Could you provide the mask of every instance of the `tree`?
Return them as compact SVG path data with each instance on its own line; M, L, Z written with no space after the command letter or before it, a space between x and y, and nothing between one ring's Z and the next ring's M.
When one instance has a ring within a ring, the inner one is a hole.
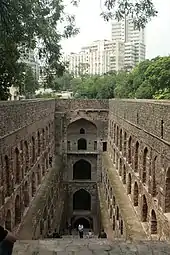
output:
M31 67L27 66L26 66L24 71L26 71L23 74L23 81L21 85L21 94L23 94L27 97L28 97L34 94L35 92L39 87L39 85L34 73Z
M125 16L129 16L133 20L134 24L138 29L143 28L145 27L149 20L153 17L157 15L157 12L155 8L152 0L103 0L104 4L101 16L107 21L114 18L115 19L119 21L125 17ZM78 5L78 3L82 0L72 0L73 4Z
M62 0L11 0L5 0L7 1L0 0L0 56L4 57L0 68L0 83L1 95L5 95L7 97L9 86L13 85L15 86L18 82L19 73L22 72L18 59L23 48L35 49L36 48L40 57L46 68L47 75L47 80L50 80L53 75L62 74L65 68L64 63L60 60L61 54L60 49L61 51L60 41L62 37L68 38L69 36L77 34L78 30L75 27L75 23L74 16L69 16L64 13L64 8ZM59 33L57 29L58 22L65 22L64 31Z

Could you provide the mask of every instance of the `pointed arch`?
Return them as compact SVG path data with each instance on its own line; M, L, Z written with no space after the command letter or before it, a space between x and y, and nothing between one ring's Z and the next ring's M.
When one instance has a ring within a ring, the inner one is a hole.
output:
M80 180L84 179L89 180L91 179L91 164L87 161L83 159L80 159L80 160L76 162L73 166L73 178L74 180L78 179Z
M21 221L21 211L20 202L20 198L18 194L15 199L15 225L19 224Z
M153 197L155 197L157 194L156 179L156 167L157 163L156 165L157 161L157 156L156 156L153 161L152 168L152 192L151 192Z
M40 132L38 130L37 137L37 141L38 145L37 143L38 147L38 151L37 152L38 156L40 156L41 150L41 143Z
M38 163L37 172L37 184L40 185L41 181L41 169L39 164Z
M122 129L120 129L120 151L122 151Z
M29 190L28 183L26 180L24 187L24 206L27 207L29 206Z
M122 176L122 159L120 157L119 164L119 175Z
M34 165L35 161L35 139L32 135L32 141L31 139L32 143L32 162Z
M128 133L124 132L124 150L123 148L124 152L123 153L124 157L126 157L127 147L127 134Z
M142 222L147 222L148 214L148 208L147 201L145 195L143 195L142 200Z
M36 177L34 171L32 174L32 197L34 197L36 192Z
M134 168L135 172L138 172L139 158L139 142L137 141L135 145L135 157Z
M85 129L84 128L80 128L80 134L85 134Z
M5 155L5 172L6 186L6 194L5 194L7 197L11 195L11 190L10 177L10 173L9 160L7 155Z
M148 150L146 146L143 153L143 167L142 178L142 182L145 183L146 183L147 173L147 164Z
M20 166L19 151L17 147L15 150L15 183L18 184L19 184L20 180Z
M12 230L11 219L11 211L8 209L6 216L5 223L5 230L6 228L9 232L10 231Z
M132 162L132 139L130 135L128 142L128 163L131 164Z
M78 150L87 150L87 143L86 139L82 138L81 137L78 141Z
M77 191L73 194L73 210L89 210L90 212L91 208L91 197L90 193L83 189L81 189Z
M28 144L26 140L24 143L24 148L25 162L25 173L27 173L29 169L29 155Z
M151 213L151 234L157 234L157 219L156 214L154 210L152 210Z
M123 177L122 175L123 180L123 184L126 184L126 168L124 164L123 169Z
M128 181L127 190L127 194L131 194L131 182L132 184L131 175L129 172L128 177Z
M134 191L133 200L134 206L138 206L138 198L139 196L138 185L136 181L134 184Z

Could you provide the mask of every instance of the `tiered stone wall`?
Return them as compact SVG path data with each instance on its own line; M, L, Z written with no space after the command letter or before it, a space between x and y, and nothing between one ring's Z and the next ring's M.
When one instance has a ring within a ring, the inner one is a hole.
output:
M113 165L117 170L121 180L126 190L129 197L129 201L133 204L135 211L149 238L168 239L170 238L170 224L169 220L170 206L170 101L164 101L132 100L110 100L109 105L109 119L108 152L112 160Z
M42 188L47 180L47 176L51 175L52 168L54 167L55 158L54 151L54 122L55 100L38 101L40 100L31 101L9 102L0 102L0 123L1 121L0 133L0 216L1 224L4 225L7 229L21 233L22 238L36 238L45 234L45 226L48 220L49 229L51 224L52 216L48 215L55 215L56 209L58 207L56 201L60 196L56 180L56 189L54 192L54 187L50 187L50 190L42 197ZM37 206L33 208L34 201L37 201L39 195L39 200L43 199L44 202L39 206L39 210L37 210ZM31 215L29 223L31 227L30 231L25 227ZM58 194L58 198L54 197L53 194Z

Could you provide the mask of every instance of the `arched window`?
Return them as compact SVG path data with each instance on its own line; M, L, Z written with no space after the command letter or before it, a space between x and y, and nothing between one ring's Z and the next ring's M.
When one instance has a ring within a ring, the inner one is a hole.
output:
M25 154L24 152L25 156L25 173L27 173L29 169L29 155L28 144L26 140L24 143L24 150Z
M19 151L17 147L15 150L15 177L16 175L15 182L17 184L19 184L20 180L20 166L19 155Z
M134 163L135 167L134 165L135 171L136 172L138 172L138 168L139 154L139 143L137 140L135 147L135 165Z
M87 143L86 139L82 138L81 137L78 141L78 150L87 150Z
M120 232L122 236L123 234L123 220L121 220L120 223Z
M131 164L132 162L132 139L130 135L128 143L128 163Z
M8 229L6 230L11 231L11 227L12 229L11 224L11 212L12 211L8 210L6 215L5 224L5 229Z
M5 157L5 169L6 183L6 196L10 196L11 192L10 178L10 174L9 161L7 154Z
M24 187L24 206L27 207L29 206L29 190L27 181L26 180Z
M120 131L120 151L122 151L122 128Z
M122 175L123 180L123 184L126 184L126 168L124 164L123 171L123 177Z
M37 135L38 145L38 156L40 156L41 150L41 146L40 135L39 130Z
M119 207L117 205L116 210L116 220L119 220Z
M143 195L142 200L142 222L147 222L148 208L147 201L145 195Z
M35 161L35 140L33 136L32 137L32 163L36 162Z
M40 165L38 165L37 170L37 180L38 186L41 182L41 170Z
M15 225L19 224L21 221L21 215L20 200L19 195L17 195L15 201Z
M32 174L32 197L35 196L36 190L36 179L34 171Z
M80 129L80 134L85 134L85 129L83 128Z
M139 194L137 181L136 183L135 181L134 188L134 196L133 200L134 202L134 206L138 206L138 198Z
M127 192L127 194L131 194L131 174L129 172L128 179Z
M119 175L122 176L122 159L120 157L119 164Z
M77 179L79 180L83 179L81 180L85 179L90 180L91 178L91 164L87 161L82 159L78 161L73 165L73 179L75 180Z
M125 157L126 157L127 145L127 135L125 131L124 136L124 154L123 152L124 156Z
M76 191L73 196L73 210L89 210L90 212L91 208L91 197L89 193L85 190L83 189L79 189L81 190Z
M143 166L142 181L144 183L146 183L147 173L147 164L148 150L147 148L144 149L143 158Z
M154 210L152 210L151 213L151 234L157 234L157 221L156 214Z
M157 157L155 157L153 161L152 170L152 195L154 198L157 194L156 181L156 172L155 174L156 170L156 165Z

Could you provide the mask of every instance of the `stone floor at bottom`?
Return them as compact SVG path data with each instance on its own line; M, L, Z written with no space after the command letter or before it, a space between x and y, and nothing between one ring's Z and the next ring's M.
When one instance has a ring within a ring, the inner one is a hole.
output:
M140 241L132 243L118 240L111 242L108 240L93 238L95 239L56 239L50 240L22 241L18 241L15 245L13 255L114 255L112 254L123 255L163 255L165 254L170 255L170 243L154 241Z

